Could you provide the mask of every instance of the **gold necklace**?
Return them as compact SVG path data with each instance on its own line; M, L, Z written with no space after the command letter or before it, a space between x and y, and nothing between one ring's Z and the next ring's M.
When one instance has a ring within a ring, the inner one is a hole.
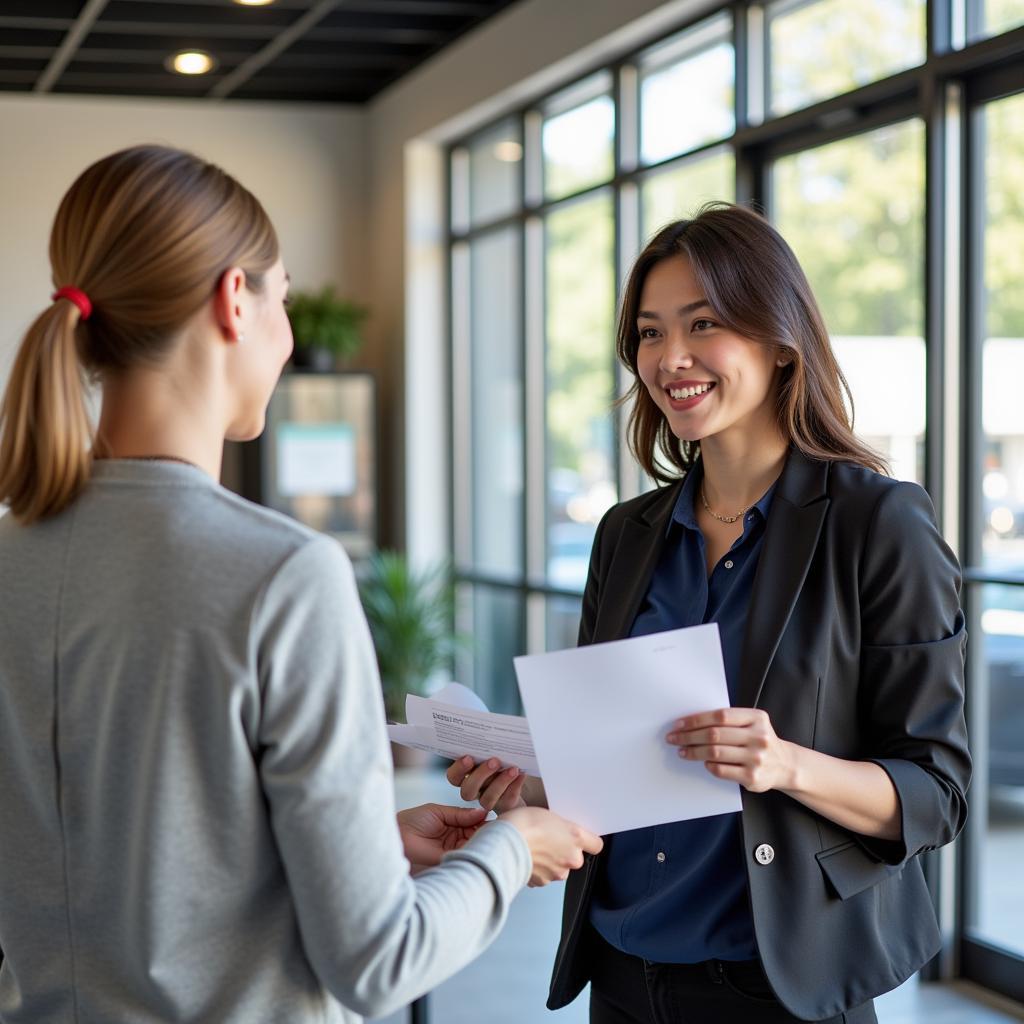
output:
M757 502L753 503L734 515L722 515L711 509L706 499L703 480L700 489L700 494L703 505L707 512L718 521L728 524L733 524L744 516Z

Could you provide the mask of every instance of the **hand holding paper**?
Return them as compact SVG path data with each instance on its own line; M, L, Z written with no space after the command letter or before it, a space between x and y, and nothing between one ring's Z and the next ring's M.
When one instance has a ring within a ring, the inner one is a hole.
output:
M485 705L475 693L458 683L450 683L430 699L408 695L406 701L407 725L388 724L388 733L392 741L454 759L468 754L476 761L498 760L500 767L515 766L526 773L537 774L538 768L529 728L525 718L488 712Z
M515 659L515 667L551 809L601 834L741 810L740 793L736 783L713 777L701 763L681 759L665 738L679 717L728 706L729 701L717 624L709 624L647 636Z

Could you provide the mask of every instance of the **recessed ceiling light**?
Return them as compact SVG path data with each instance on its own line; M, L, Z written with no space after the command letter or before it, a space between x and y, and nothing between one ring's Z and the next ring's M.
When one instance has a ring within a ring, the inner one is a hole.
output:
M212 70L215 65L214 58L208 53L197 50L179 51L168 59L167 65L171 70L184 75L202 75Z
M246 6L266 6L272 4L275 0L235 0L236 3Z
M509 140L505 140L495 144L493 151L494 156L499 160L506 162L517 162L522 158L523 148L521 144L515 141Z

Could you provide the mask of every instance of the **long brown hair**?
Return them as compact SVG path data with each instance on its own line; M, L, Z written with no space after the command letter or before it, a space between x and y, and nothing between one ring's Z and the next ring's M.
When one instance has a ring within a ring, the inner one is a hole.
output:
M749 339L788 350L789 362L779 370L774 410L781 435L798 450L813 458L847 460L884 473L888 470L882 457L855 436L843 396L853 405L849 387L834 355L824 321L808 282L791 248L766 219L750 209L720 201L704 205L693 219L670 222L651 239L633 265L623 294L617 332L617 356L633 374L634 382L622 401L632 403L628 428L630 448L650 478L666 484L691 468L699 453L699 442L680 441L640 380L637 367L638 333L637 316L643 287L650 270L662 260L682 255L687 257L704 296L726 328Z
M52 229L49 252L54 286L80 288L90 299L94 310L86 321L73 301L58 299L38 316L21 342L0 411L0 498L24 524L59 512L77 496L90 476L95 436L87 408L86 377L161 362L187 323L210 297L225 271L237 265L245 271L247 288L261 292L265 274L279 258L275 230L259 202L223 170L189 153L154 145L125 149L93 164L79 176L62 200Z

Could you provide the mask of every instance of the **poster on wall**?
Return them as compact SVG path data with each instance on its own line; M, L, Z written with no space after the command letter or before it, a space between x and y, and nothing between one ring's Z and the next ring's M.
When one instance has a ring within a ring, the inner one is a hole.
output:
M288 373L282 377L268 407L266 427L259 444L257 500L320 531L337 536L353 559L365 558L375 547L377 510L376 425L375 380L370 373L356 371L332 373Z

